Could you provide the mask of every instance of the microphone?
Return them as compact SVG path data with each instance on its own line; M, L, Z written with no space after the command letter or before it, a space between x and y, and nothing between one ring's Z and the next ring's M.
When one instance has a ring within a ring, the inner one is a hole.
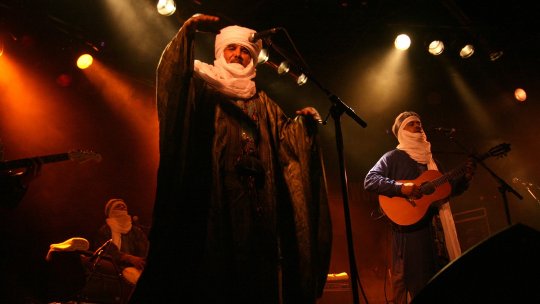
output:
M94 252L92 256L92 259L98 257L102 255L107 247L112 243L112 238L108 240L97 249Z
M91 256L89 261L92 262L92 271L95 271L102 258L102 257L105 253L105 252L108 248L108 247L112 242L112 238L111 238L99 247Z
M454 128L437 127L434 127L433 130L444 133L452 134L456 132L456 129Z
M133 215L135 216L132 216L132 223L133 225L138 227L142 229L146 234L148 234L150 229L150 225L145 225L141 223L139 217L137 215Z
M251 34L249 38L249 42L253 43L263 38L265 38L269 36L271 36L277 33L281 28L277 27L276 28L272 28L267 30L262 31Z

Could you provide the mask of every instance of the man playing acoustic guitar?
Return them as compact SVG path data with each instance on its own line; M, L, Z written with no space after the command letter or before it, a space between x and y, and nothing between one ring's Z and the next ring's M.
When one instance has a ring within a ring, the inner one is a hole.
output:
M364 181L365 190L378 194L382 198L387 198L388 211L396 211L400 203L405 207L402 214L397 213L397 222L387 213L388 218L392 220L392 254L391 277L395 304L409 303L427 283L449 260L457 258L461 252L450 207L446 199L464 192L467 188L476 168L473 158L469 159L463 167L463 173L445 182L439 190L433 183L425 183L421 180L422 173L438 173L440 166L432 157L431 146L422 127L420 117L416 112L406 111L396 117L392 130L399 143L396 148L384 154L367 174ZM413 212L420 210L422 199L439 192L443 194L443 203L426 204L425 213L421 213L417 221ZM392 201L398 198L399 202ZM381 209L385 210L381 203Z

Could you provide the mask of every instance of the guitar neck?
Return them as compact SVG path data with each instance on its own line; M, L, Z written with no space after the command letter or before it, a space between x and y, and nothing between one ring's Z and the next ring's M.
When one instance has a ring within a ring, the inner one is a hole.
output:
M436 179L431 182L434 186L438 186L450 181L450 180L460 176L460 175L464 174L466 167L464 163L457 168L447 173Z
M60 153L58 154L54 154L36 157L34 158L27 158L8 161L0 162L0 170L9 170L21 168L28 167L33 165L33 159L39 159L43 164L62 161L70 160L69 153Z

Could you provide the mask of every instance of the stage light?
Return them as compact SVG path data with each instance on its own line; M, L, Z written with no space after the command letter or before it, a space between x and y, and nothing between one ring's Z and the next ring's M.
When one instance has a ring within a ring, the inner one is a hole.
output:
M471 44L467 44L460 50L459 54L461 58L467 58L471 57L474 53L475 50L473 45Z
M84 54L80 56L79 57L77 60L77 67L80 69L85 69L91 66L93 61L93 57L89 54Z
M293 66L292 66L286 61L281 62L279 66L273 62L271 61L267 61L263 63L275 70L279 75L283 75L286 74L292 77L296 82L299 86L301 86L308 82L308 77L303 73L298 74L293 71L293 69L297 69Z
M257 64L263 64L267 62L269 58L269 51L266 49L261 49L261 50L258 56Z
M290 66L288 62L286 61L282 61L284 62L281 62L277 69L278 74L281 75L289 72L290 68Z
M527 95L525 90L521 88L517 88L516 90L515 88L514 94L515 98L520 102L523 102L527 99Z
M445 48L443 41L439 40L435 40L431 41L428 47L428 52L431 54L436 56L442 54L444 50L444 46Z
M489 53L489 57L490 61L496 61L502 57L503 53L502 49L497 51L492 51Z
M164 16L170 16L174 14L176 10L176 5L174 0L159 0L157 5L157 9L158 13Z
M401 34L397 36L394 42L395 48L397 48L399 50L406 50L410 47L411 43L411 40L409 36L405 34Z
M304 74L303 73L301 74L297 77L297 83L300 87L301 86L307 83L308 79L308 77Z

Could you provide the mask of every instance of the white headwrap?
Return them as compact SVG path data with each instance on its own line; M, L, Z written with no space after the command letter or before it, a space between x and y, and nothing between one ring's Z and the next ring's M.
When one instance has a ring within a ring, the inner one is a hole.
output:
M112 242L121 250L121 234L126 234L131 230L132 226L132 220L131 216L127 213L127 206L123 200L119 199L110 199L106 205L105 212L107 217L106 220L107 225L110 227L112 235ZM126 210L115 210L114 207L122 203L126 208Z
M262 47L262 43L259 39L256 43L249 41L249 36L256 31L251 29L234 25L223 28L216 37L215 42L215 59L213 66L195 59L194 66L195 73L206 81L213 87L222 93L230 97L236 98L247 99L255 95L256 91L255 83L252 79L256 76L255 62ZM252 58L249 64L245 67L237 63L228 64L223 55L223 51L229 44L237 44L246 47L250 52Z
M411 115L404 119L399 126L397 130L397 136L399 144L396 148L404 151L412 158L419 163L428 165L428 169L433 170L437 170L437 167L432 157L431 148L431 144L427 139L426 135L423 130L419 133L411 132L403 129L408 123L412 121L416 121L420 122L419 117L415 115Z

